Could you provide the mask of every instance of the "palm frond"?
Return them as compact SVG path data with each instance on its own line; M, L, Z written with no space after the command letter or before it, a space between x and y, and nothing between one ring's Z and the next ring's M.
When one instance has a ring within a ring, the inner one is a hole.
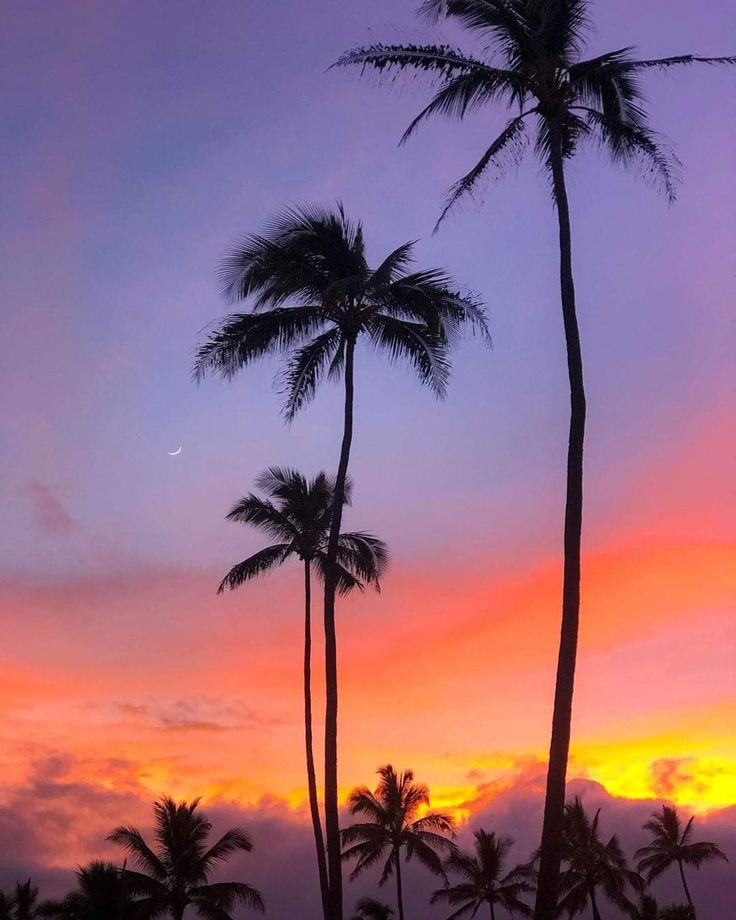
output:
M217 594L222 594L227 589L234 590L256 577L269 571L274 567L281 564L294 550L292 544L276 544L257 552L245 560L232 567L222 580L217 589Z
M238 371L259 359L276 352L282 352L299 346L324 326L328 318L324 309L319 305L300 306L275 308L265 313L234 314L226 318L214 332L198 347L192 372L195 381L200 382L209 372L231 380Z
M502 172L510 165L514 166L518 165L526 148L526 136L524 120L529 113L527 112L510 120L500 135L496 138L473 168L452 186L444 207L435 226L435 232L451 210L460 199L474 190L479 180L492 165Z
M517 73L501 69L494 70L486 67L475 69L455 75L439 89L431 101L412 121L402 136L400 143L405 144L421 123L431 116L439 114L446 117L460 119L464 118L467 112L507 96L509 101L522 102L526 91Z
M291 357L284 370L281 378L286 396L284 413L287 420L292 420L298 411L313 398L319 384L328 370L335 368L332 376L336 376L335 359L343 343L343 334L339 328L332 327L297 350Z
M450 369L446 351L440 336L433 334L426 325L400 320L385 314L376 314L371 319L366 331L377 348L385 349L392 361L405 360L413 367L422 383L432 389L438 397L443 397L445 393Z
M162 861L146 843L138 829L131 826L120 826L110 833L106 839L111 842L122 846L141 868L145 869L156 880L163 880L166 876L166 869Z

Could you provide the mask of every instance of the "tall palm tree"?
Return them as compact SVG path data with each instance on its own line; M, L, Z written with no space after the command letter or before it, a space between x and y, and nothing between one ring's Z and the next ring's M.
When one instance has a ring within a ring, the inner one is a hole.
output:
M359 900L356 906L356 913L352 920L391 920L394 914L394 912L391 907L375 899L368 897L364 897Z
M500 837L481 828L474 833L474 853L452 852L445 863L446 872L460 875L462 882L436 890L432 896L431 903L443 901L456 908L446 920L454 920L468 914L473 918L485 903L489 907L491 920L496 920L496 907L500 906L509 912L529 916L533 913L531 907L522 900L522 896L534 891L533 870L529 865L518 865L505 872L508 855L514 841L508 837Z
M694 914L695 908L685 876L684 865L693 866L697 871L704 863L716 860L728 861L726 856L715 843L704 841L693 841L694 816L683 826L676 807L663 805L660 811L653 814L651 819L642 826L652 835L652 842L636 852L635 857L638 861L639 872L646 873L647 882L651 882L670 868L677 865L689 907Z
M605 844L600 835L600 809L591 820L579 798L575 798L573 802L566 804L562 852L563 868L560 881L559 912L566 911L570 917L582 912L590 905L593 920L602 920L598 897L598 892L617 907L631 915L636 907L626 894L630 887L635 893L640 892L643 886L639 875L628 868L626 858L617 837L613 835Z
M674 199L673 160L649 125L640 77L645 70L695 64L736 63L736 57L701 57L686 55L654 60L636 60L632 48L619 49L588 60L581 58L590 25L587 0L425 0L421 9L430 19L450 18L479 38L486 53L480 57L446 45L376 44L352 50L341 57L336 66L356 65L381 71L423 71L440 82L433 99L410 124L402 140L408 139L423 121L434 114L458 118L494 103L504 106L514 114L474 167L451 188L440 222L457 201L473 191L484 174L519 161L533 135L534 148L549 177L559 225L560 287L569 379L571 412L568 444L561 637L558 660L536 910L536 920L553 920L556 901L579 621L584 447L586 401L572 262L571 220L564 169L584 141L600 142L614 161L627 166L641 163L650 178L662 186L669 199Z
M325 848L319 807L313 746L311 685L311 581L313 566L322 579L325 575L328 537L334 497L334 481L323 472L310 481L295 470L272 467L259 477L256 484L267 494L265 499L251 493L239 501L226 517L230 520L254 526L280 541L259 551L231 569L219 585L218 592L236 588L296 556L303 564L305 601L303 683L305 722L305 737L308 795L316 849L323 909L327 908L329 895ZM388 554L385 544L369 533L340 533L338 544L338 589L342 594L369 583L379 590L381 576L387 564ZM345 502L349 504L352 487L348 478L345 484Z
M445 391L449 370L447 348L461 325L470 320L485 333L485 319L476 300L458 292L448 274L439 269L410 270L414 244L404 242L373 269L368 264L362 223L351 221L340 204L334 209L304 207L285 211L276 217L262 234L247 237L223 260L220 276L223 293L231 301L250 301L251 312L232 315L200 346L195 363L195 379L213 371L229 379L244 367L271 353L288 353L283 379L286 394L285 413L288 420L312 399L323 377L344 378L343 430L327 549L324 600L326 708L325 713L325 823L330 902L326 920L342 920L342 884L338 803L338 701L335 599L338 588L337 553L353 432L356 346L362 340L387 353L390 359L407 361L422 382L441 397Z
M132 886L128 884L127 873L108 862L94 861L87 866L79 868L76 873L77 888L58 901L45 901L40 908L40 915L49 920L131 920L135 907Z
M156 916L168 911L175 920L181 920L190 905L203 920L232 920L231 911L234 906L241 903L255 910L264 911L261 893L249 884L238 882L208 882L212 872L239 851L251 852L252 845L248 834L241 828L228 829L216 842L210 844L208 839L212 828L211 822L198 810L199 800L178 803L166 796L153 805L156 843L155 849L148 845L137 827L121 826L114 830L107 839L124 847L141 871L126 871L126 879L141 896L136 902L143 915L150 913Z
M366 870L385 858L379 885L383 886L395 873L398 914L399 920L404 920L403 892L401 866L401 850L405 851L407 861L414 856L435 875L444 875L441 852L454 849L448 835L453 835L453 822L449 816L437 813L421 813L431 803L426 785L415 783L411 770L398 774L390 764L377 769L380 780L374 793L366 787L358 787L349 795L348 804L353 815L365 815L367 820L344 829L341 836L344 847L343 860L358 859L350 877L352 881Z
M39 891L38 886L32 884L30 877L25 883L16 883L15 891L12 900L13 906L12 911L13 920L33 920L40 916L40 904L38 899Z

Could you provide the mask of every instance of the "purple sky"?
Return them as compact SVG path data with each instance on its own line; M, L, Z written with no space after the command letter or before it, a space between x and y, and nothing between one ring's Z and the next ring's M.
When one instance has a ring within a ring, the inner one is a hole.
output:
M119 714L159 704L172 713L244 703L277 725L270 736L258 722L218 736L217 760L265 778L299 742L298 688L291 658L299 627L241 615L292 602L288 577L220 605L211 591L222 570L260 545L261 538L224 522L224 514L268 463L331 469L337 458L340 392L328 386L289 429L280 420L272 363L251 369L233 384L189 379L194 348L203 329L227 310L218 298L213 272L226 248L285 204L342 200L351 214L363 219L371 260L414 238L420 264L442 266L488 302L494 350L469 339L457 352L449 397L440 405L403 370L364 350L359 353L352 526L374 530L393 548L395 587L356 605L378 619L388 674L375 699L356 666L345 676L347 705L353 707L350 781L367 780L385 754L371 738L424 762L422 780L457 791L496 751L531 758L546 745L552 657L532 626L520 652L514 616L555 630L568 393L557 285L556 223L544 178L534 160L458 210L433 237L445 190L476 161L504 113L429 125L404 149L396 143L429 92L421 80L397 87L327 68L347 47L376 40L430 38L433 32L414 17L417 0L244 1L5 0L0 27L1 348L0 605L7 640L0 654L0 689L14 700L0 726L0 741L16 745L0 768L14 778L0 801L0 838L15 839L18 815L28 844L17 865L33 864L37 797L64 811L64 798L101 821L144 820L154 783L141 769L162 764L167 743L176 749L161 778L208 775L207 744ZM581 716L590 768L626 763L638 744L645 769L673 757L690 770L689 734L696 726L704 768L736 771L733 739L722 738L734 701L725 597L734 580L720 564L736 537L733 414L736 375L733 291L736 232L736 71L707 69L646 74L655 124L675 145L683 165L679 201L672 209L649 187L587 151L569 168L576 272L589 397L585 542L593 561ZM733 1L600 0L589 55L636 43L643 56L734 53L736 18ZM434 689L451 739L434 738L434 709L416 732L420 680L411 683L389 649L414 629L428 640L416 654L428 670L442 654L457 614L457 670ZM493 649L497 615L501 647L514 650L495 675L498 707L485 706L485 647ZM381 702L404 706L389 728L370 716ZM67 852L87 852L90 831L73 826ZM364 667L358 628L348 636L346 657ZM481 712L485 734L471 737L451 707L472 723ZM298 780L279 773L273 795L292 793ZM722 892L716 874L702 885L713 906ZM615 801L638 820L651 803ZM712 824L733 840L733 810ZM304 841L279 841L298 863ZM507 832L519 814L510 808L498 818ZM523 784L518 793L518 812L530 807ZM245 685L249 666L262 682Z

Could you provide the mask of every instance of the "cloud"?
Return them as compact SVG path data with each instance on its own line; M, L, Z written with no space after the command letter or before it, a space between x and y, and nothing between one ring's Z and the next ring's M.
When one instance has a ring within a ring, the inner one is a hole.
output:
M50 536L63 537L77 529L79 525L69 513L62 502L54 493L48 485L38 480L31 480L23 487L22 491L29 501L34 522L39 530Z
M219 732L245 728L249 729L271 727L282 720L264 718L239 700L209 697L191 697L167 702L153 701L140 703L122 702L115 704L121 714L135 723L143 724L147 727L162 729L169 731L206 731Z
M137 783L135 765L121 758L96 763L93 778L83 782L73 778L81 771L90 776L89 765L66 755L50 754L38 760L27 782L0 809L0 887L31 876L41 885L43 897L57 897L70 886L74 865L92 858L120 858L120 851L105 842L105 835L119 823L134 824L148 837L151 832L151 794ZM222 834L228 827L241 826L249 831L255 848L224 866L218 878L244 880L260 889L266 900L268 917L300 916L304 920L318 920L320 915L311 829L305 809L294 809L277 798L265 798L250 807L217 797L204 798L201 808L213 821L213 835ZM519 764L511 780L481 784L468 804L469 820L459 828L457 843L464 848L471 847L473 830L482 827L512 836L516 843L510 859L524 861L538 844L543 804L545 764L530 761ZM590 811L600 809L603 834L617 834L630 860L646 836L640 827L661 804L656 800L625 800L610 795L600 784L582 778L569 783L568 795L579 795ZM689 884L702 916L715 920L736 915L736 864L711 864L690 873ZM407 914L427 920L442 920L447 911L428 905L428 898L439 882L413 861L405 869ZM731 858L736 854L736 807L695 819L696 838L716 841ZM391 883L378 890L378 873L370 873L345 888L346 916L360 896L371 894L393 904L394 890ZM654 892L662 904L681 902L683 898L677 873L668 873L655 883ZM607 905L607 919L624 920ZM350 821L349 815L342 815L343 826Z

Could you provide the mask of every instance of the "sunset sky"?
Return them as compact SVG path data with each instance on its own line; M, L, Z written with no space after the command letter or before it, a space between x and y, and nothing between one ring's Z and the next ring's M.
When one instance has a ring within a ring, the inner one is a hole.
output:
M464 206L432 237L445 189L474 163L503 114L429 125L403 149L397 139L428 94L420 80L398 87L326 67L357 42L430 37L412 1L166 0L140 4L113 0L8 0L0 36L2 299L0 555L0 885L31 872L55 885L79 862L105 852L104 834L122 820L146 824L148 803L158 795L203 796L213 809L300 832L304 800L300 682L301 576L297 566L223 599L214 590L226 569L262 545L263 538L223 519L268 464L294 465L310 474L336 465L340 431L340 392L329 385L289 428L282 422L272 363L249 370L233 383L190 381L193 350L205 327L224 313L213 275L222 252L284 204L341 200L363 222L373 262L407 239L417 239L420 264L443 266L488 305L494 347L470 338L457 349L449 397L440 404L404 371L367 350L358 352L354 498L346 523L379 534L392 548L392 564L380 596L369 593L340 604L341 788L370 782L379 763L413 768L440 804L470 824L488 812L515 832L506 801L538 801L539 761L546 757L559 618L567 385L557 283L556 224L545 182L534 160ZM675 801L736 843L736 553L734 248L736 73L706 69L646 76L656 125L675 145L683 167L676 206L590 150L570 168L576 272L589 397L582 625L570 775L618 815L646 816L658 800ZM598 0L590 55L636 43L644 56L734 53L736 14L731 1ZM736 848L731 861L699 883L705 898L736 889Z

